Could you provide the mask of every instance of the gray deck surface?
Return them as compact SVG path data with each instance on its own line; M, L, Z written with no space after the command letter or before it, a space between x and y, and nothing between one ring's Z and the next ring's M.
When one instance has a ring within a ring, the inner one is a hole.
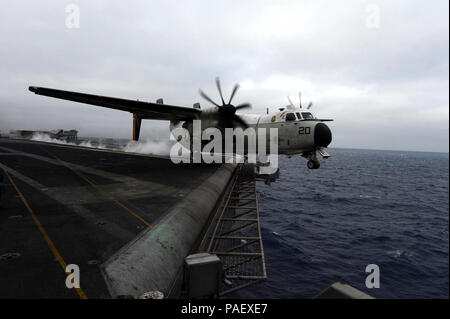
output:
M68 289L65 284L66 275L56 255L60 255L66 264L77 264L80 268L80 281L82 292L89 298L107 298L111 297L98 266L145 229L155 226L165 213L216 171L219 165L203 165L173 164L170 159L135 155L27 141L0 139L0 174L4 175L5 195L0 205L0 298L80 298L80 294L74 289ZM1 167L6 169L41 225L41 230ZM52 242L56 251L51 249L48 239ZM47 240L42 230L48 235Z

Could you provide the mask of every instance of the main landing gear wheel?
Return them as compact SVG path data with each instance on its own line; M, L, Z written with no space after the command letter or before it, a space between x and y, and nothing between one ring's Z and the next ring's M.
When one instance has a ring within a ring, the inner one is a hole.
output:
M317 161L311 160L310 159L307 163L307 167L310 169L318 169L320 166L320 162L316 160Z

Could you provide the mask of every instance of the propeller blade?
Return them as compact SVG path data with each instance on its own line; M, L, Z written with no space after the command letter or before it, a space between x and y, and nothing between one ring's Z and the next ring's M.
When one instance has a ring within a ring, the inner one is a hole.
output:
M245 129L249 127L247 123L242 119L239 116L235 115L234 115L232 119L233 127L240 126L244 128Z
M294 109L295 107L295 106L289 96L287 97L290 104Z
M247 108L251 108L251 104L247 103L242 103L244 104L241 104L235 107L236 110Z
M216 85L220 95L223 104L219 105L216 103L207 95L199 88L199 94L206 100L219 108L216 113L215 111L213 116L217 119L219 127L226 128L240 127L247 128L249 127L245 121L239 117L235 115L235 112L240 109L251 108L251 105L248 103L244 103L237 106L232 105L231 102L239 88L239 84L236 84L233 88L228 104L226 104L224 100L219 77L216 77Z
M211 103L218 107L219 107L221 106L216 103L210 98L200 89L199 90L199 94L205 99Z
M299 91L299 107L302 108L301 97L301 91Z
M310 102L307 107L308 111L312 106L313 104L314 103Z
M228 122L227 124L228 120L227 117L223 116L220 116L219 114L218 122L218 126L223 128L228 127L229 127Z
M239 84L236 84L233 89L231 96L230 95L230 99L228 103L229 104L231 104L231 102L235 94L239 88Z
M221 88L220 81L219 77L216 77L216 85L218 89L220 95L221 101L222 99L222 104L225 105Z

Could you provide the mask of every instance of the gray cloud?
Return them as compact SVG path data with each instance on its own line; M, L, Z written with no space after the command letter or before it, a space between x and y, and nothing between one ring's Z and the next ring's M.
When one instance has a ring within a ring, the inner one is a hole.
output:
M199 86L215 97L214 78L219 75L228 93L235 81L243 84L236 100L253 104L253 112L264 112L266 107L273 108L287 104L286 95L297 96L298 90L302 90L305 101L314 100L316 115L333 118L334 146L348 147L448 151L448 83L448 1L431 1L424 6L420 1L346 1L345 5L332 1L69 1L61 0L34 2L21 0L2 4L0 12L0 55L2 62L0 84L0 130L22 129L78 128L82 135L129 137L131 133L131 114L37 96L26 90L30 84L133 99L152 100L162 97L168 103L189 107L200 99L197 93ZM70 3L78 4L80 9L80 29L67 29L65 6ZM143 136L168 136L168 124L148 120L143 126ZM368 5L374 5L379 9L380 28L367 28Z

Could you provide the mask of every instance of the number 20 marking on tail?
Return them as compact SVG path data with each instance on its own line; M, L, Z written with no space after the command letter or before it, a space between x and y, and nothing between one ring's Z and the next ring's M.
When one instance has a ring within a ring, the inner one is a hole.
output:
M309 128L311 127L299 127L299 129L298 133L301 134L310 134L311 129Z

